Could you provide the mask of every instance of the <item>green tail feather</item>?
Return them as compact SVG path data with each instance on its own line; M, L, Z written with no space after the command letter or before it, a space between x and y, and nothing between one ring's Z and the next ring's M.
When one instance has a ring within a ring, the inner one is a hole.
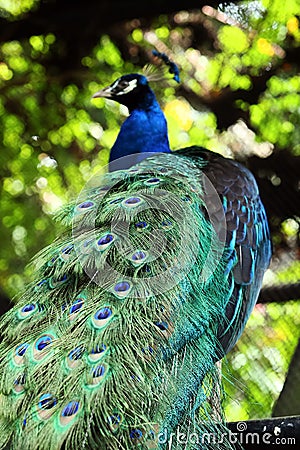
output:
M219 375L214 365L219 348L216 337L218 326L224 319L224 309L230 295L230 282L224 275L225 263L220 260L213 273L206 277L201 276L207 260L215 256L210 252L219 239L206 217L205 206L201 198L201 182L199 172L187 158L161 155L146 160L131 170L112 173L102 177L97 187L84 192L80 201L63 209L57 217L66 225L66 232L55 242L38 255L39 278L28 289L15 307L2 319L1 328L3 339L0 349L0 389L1 393L0 420L0 448L9 443L12 449L54 449L95 448L99 449L168 448L163 439L173 440L175 431L195 433L199 436L206 432L222 433L222 419L216 427L208 401L219 382ZM194 448L194 443L182 444L176 442L172 448ZM228 444L215 445L211 448L231 448Z

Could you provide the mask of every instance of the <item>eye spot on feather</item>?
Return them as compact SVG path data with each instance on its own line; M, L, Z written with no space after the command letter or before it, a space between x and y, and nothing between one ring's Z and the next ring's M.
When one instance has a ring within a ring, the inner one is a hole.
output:
M134 382L141 382L141 378L137 375L135 374L131 374L131 380Z
M92 362L99 360L104 354L107 349L107 346L104 344L99 344L101 345L96 345L96 346L92 348L91 352L88 357L88 359Z
M148 264L147 263L144 267L146 273L147 272L149 274L153 273L152 272L152 271Z
M100 194L105 195L111 188L111 186L109 185L105 185L97 189L97 193Z
M68 281L68 277L65 273L62 277L58 278L51 277L49 280L49 285L52 289L56 288L60 286Z
M133 440L138 440L142 438L143 434L141 430L139 429L134 429L130 431L130 438Z
M129 293L131 289L131 284L127 281L119 281L113 288L113 292L116 297L121 298L122 298L126 297Z
M49 345L50 347L53 342L54 338L54 336L49 334L45 334L41 336L35 341L35 342L33 350L33 355L35 360L39 360L45 357L48 352L47 352Z
M61 254L62 253L66 255L69 255L73 250L74 246L73 244L70 244L68 245L61 250Z
M54 256L49 260L48 265L48 266L52 267L58 259L58 257L60 256L56 255Z
M112 310L108 307L106 307L101 309L95 314L95 318L98 320L106 319L111 316L112 312Z
M106 366L103 364L99 364L91 369L92 383L92 385L96 385L100 383L103 378L105 373L106 373Z
M61 416L65 417L69 417L77 413L79 408L79 402L75 401L71 401L73 402L70 402L64 407L62 411Z
M162 228L166 230L169 230L173 228L173 223L172 221L167 219L167 220L162 221L160 225L161 227Z
M24 429L26 427L27 423L27 417L25 416L22 423L22 428Z
M70 308L70 314L73 314L77 312L82 308L84 303L84 299L82 298L78 298L73 304Z
M47 335L40 337L36 342L35 347L38 351L42 351L46 346L50 345L52 341L52 337L48 335Z
M74 247L74 245L72 244L70 244L66 246L61 250L61 252L60 256L63 261L66 261L71 258L70 257L73 251Z
M67 366L71 369L72 369L79 366L85 351L85 347L83 346L78 346L69 352L67 359Z
M83 202L75 207L75 213L84 213L90 210L95 207L95 202L94 202L90 200L87 200Z
M154 178L150 178L144 181L144 184L148 186L155 186L159 184L160 184L161 180L162 179L158 178L152 177Z
M100 353L104 352L107 348L108 347L104 344L99 344L101 345L96 345L96 346L92 348L91 353L94 354Z
M16 355L21 356L23 356L24 355L26 351L29 346L29 344L25 343L21 344L16 348Z
M113 312L111 308L106 306L100 309L96 312L92 318L92 325L96 328L101 328L108 324L108 323L111 319L113 315Z
M134 208L139 206L143 203L143 199L139 197L130 197L122 201L122 205L127 208Z
M112 205L121 203L124 199L124 197L121 197L110 201L110 202L108 203Z
M92 207L94 206L94 202L90 201L86 201L82 203L79 206L79 208L83 209L87 209Z
M94 239L91 238L86 240L81 244L80 249L80 253L84 254L88 254L92 252L93 248Z
M166 331L168 329L168 325L167 322L163 321L157 321L159 322L155 322L154 325L158 327L161 331Z
M117 413L113 413L108 419L107 422L110 428L113 432L117 430L122 422L123 420L123 418L121 414Z
M59 421L62 426L66 426L70 424L74 419L79 412L80 407L80 403L77 401L71 401L66 404L61 411L60 417Z
M109 247L114 241L115 240L115 236L111 233L107 233L101 237L100 238L97 242L97 246L98 250L103 251Z
M40 398L38 405L39 408L45 410L53 408L55 405L56 407L57 402L56 398L51 394L49 393L45 393L47 394L43 394Z
M182 201L190 204L192 203L192 200L190 196L186 195L187 196L183 196L181 199Z
M35 289L35 291L38 291L44 287L44 288L48 287L48 281L50 280L46 279L44 279L42 280L36 284Z
M22 343L15 348L15 353L13 358L16 365L20 365L24 364L24 356L29 346L29 344L27 343Z
M37 305L35 303L31 303L24 306L18 310L18 318L21 319L26 319L30 317L38 311Z
M169 171L170 170L165 167L160 167L156 170L159 172L165 174L169 172Z
M85 351L85 347L83 346L79 346L71 350L71 351L68 356L70 360L76 360L81 359Z
M195 193L199 193L200 191L197 185L191 184L190 185L190 191Z
M54 411L50 411L57 405L57 399L50 393L46 393L41 396L39 400L37 408L38 412L38 417L43 420L46 420L50 418Z
M165 306L161 304L159 306L158 304L157 311L158 311L162 313L165 311Z
M26 377L25 373L21 373L14 381L14 391L16 394L20 394L24 392L24 386L26 381Z
M154 430L149 430L148 434L147 435L147 440L153 441L154 439L155 441L155 437L156 435Z
M78 297L73 303L69 309L69 320L71 321L75 319L77 315L83 307L84 306L85 298L83 297Z
M145 358L148 359L149 359L153 356L154 352L154 349L150 346L142 348L142 353L143 353Z
M142 250L138 250L134 252L131 257L131 261L133 265L137 266L145 262L147 258L147 252L146 252Z
M135 227L137 231L142 231L148 228L149 226L147 222L145 221L140 221L136 223L135 222Z

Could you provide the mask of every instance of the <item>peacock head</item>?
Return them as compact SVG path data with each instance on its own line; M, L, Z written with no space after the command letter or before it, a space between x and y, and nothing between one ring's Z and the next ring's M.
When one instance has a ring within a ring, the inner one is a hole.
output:
M155 96L148 83L148 80L159 80L161 77L151 76L151 75L147 77L137 73L132 73L134 74L123 75L115 81L109 86L104 88L93 95L93 98L104 97L118 102L128 107L130 112L136 109L147 109L155 104L156 102ZM174 80L179 83L180 82L178 66L173 62L172 62L166 54L153 49L152 53L158 60L163 62L169 69L169 73L173 75Z
M126 106L131 111L139 107L144 108L151 104L154 98L154 94L149 85L147 78L143 75L134 72L133 74L123 75L115 81L109 86L104 88L93 95L93 98L97 98L101 97L110 99L118 102Z

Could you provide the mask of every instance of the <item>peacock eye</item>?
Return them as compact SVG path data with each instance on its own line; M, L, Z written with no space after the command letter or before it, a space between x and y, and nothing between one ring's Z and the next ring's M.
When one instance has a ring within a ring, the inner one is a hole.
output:
M139 81L135 78L131 80L130 81L122 79L117 80L111 87L111 91L112 91L114 95L122 95L127 94L134 90L137 86Z

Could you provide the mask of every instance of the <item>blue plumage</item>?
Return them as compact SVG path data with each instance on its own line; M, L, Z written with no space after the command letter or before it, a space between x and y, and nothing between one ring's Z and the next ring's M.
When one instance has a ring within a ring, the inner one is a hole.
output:
M94 98L101 97L108 98L120 102L129 108L130 115L123 124L116 140L110 152L110 170L125 169L143 160L148 154L161 152L170 153L166 119L145 76L138 74L131 74L123 76L110 86L100 91L94 95ZM119 158L123 158L132 155L129 159L117 161Z

